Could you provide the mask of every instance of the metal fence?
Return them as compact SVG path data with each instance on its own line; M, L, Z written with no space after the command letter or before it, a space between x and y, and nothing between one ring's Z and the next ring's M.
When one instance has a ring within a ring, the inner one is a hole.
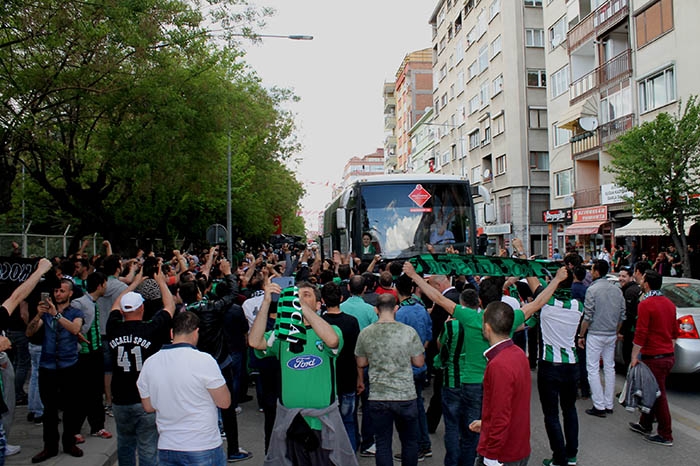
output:
M58 256L65 257L76 251L69 251L68 248L73 238L74 237L66 234L60 235L45 235L26 233L0 233L0 256L9 256L13 249L12 243L16 242L20 247L23 257L51 257ZM85 252L87 255L92 256L98 254L102 246L103 238L95 233L90 240Z

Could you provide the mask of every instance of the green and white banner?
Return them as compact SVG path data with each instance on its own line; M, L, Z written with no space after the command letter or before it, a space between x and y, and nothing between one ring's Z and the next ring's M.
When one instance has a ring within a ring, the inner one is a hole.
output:
M532 276L540 278L552 277L563 264L559 262L539 261L493 256L486 256L451 254L423 254L407 260L415 267L417 273L428 274L451 275L526 277Z

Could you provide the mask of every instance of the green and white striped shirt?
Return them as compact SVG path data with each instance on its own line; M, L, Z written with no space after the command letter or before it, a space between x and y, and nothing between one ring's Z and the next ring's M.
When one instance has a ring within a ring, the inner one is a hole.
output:
M575 340L578 327L584 308L582 303L574 299L563 301L553 298L541 309L541 329L543 346L542 347L541 359L548 362L573 364L577 362L576 344Z

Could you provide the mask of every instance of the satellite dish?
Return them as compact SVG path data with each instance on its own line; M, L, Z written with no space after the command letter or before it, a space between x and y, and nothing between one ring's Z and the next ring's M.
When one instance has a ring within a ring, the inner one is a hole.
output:
M595 117L581 117L578 121L579 124L581 128L587 131L593 131L598 128L599 122L598 124L598 119Z
M557 47L562 42L563 38L561 34L557 33L556 32L552 38L552 45L553 47Z
M489 169L488 168L484 170L482 175L484 179L489 179L491 175L491 173Z
M570 208L574 206L575 202L575 200L573 196L569 195L570 196L566 196L563 200L565 205Z

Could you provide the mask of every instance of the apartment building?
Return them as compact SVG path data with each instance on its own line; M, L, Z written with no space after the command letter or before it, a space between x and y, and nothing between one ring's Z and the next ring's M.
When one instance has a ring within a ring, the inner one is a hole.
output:
M382 93L384 105L384 156L385 154L384 167L385 173L397 173L396 140L396 98L395 96L396 82L394 81L384 83Z
M379 148L373 153L362 156L356 156L351 158L345 165L343 173L342 188L346 187L350 185L359 178L384 174L385 158L383 148Z
M694 29L700 14L700 2L680 0L544 0L543 10L546 33L546 76L548 80L548 102L551 187L550 211L543 214L549 223L549 246L561 249L574 245L586 254L615 243L615 238L624 235L629 242L632 238L664 236L663 229L651 225L635 229L631 206L622 199L626 192L614 184L612 175L605 170L611 159L605 148L632 127L654 119L659 112L676 112L680 101L700 92L697 38Z
M437 132L438 143L429 153L437 173L466 175L474 185L482 185L490 191L495 206L497 224L484 224L483 203L476 205L477 221L489 238L492 248L509 247L512 238L521 237L531 254L547 254L547 226L542 217L549 204L549 162L547 130L547 75L545 71L545 34L541 2L534 0L442 0L437 3L429 21L433 29L433 119L430 124Z

